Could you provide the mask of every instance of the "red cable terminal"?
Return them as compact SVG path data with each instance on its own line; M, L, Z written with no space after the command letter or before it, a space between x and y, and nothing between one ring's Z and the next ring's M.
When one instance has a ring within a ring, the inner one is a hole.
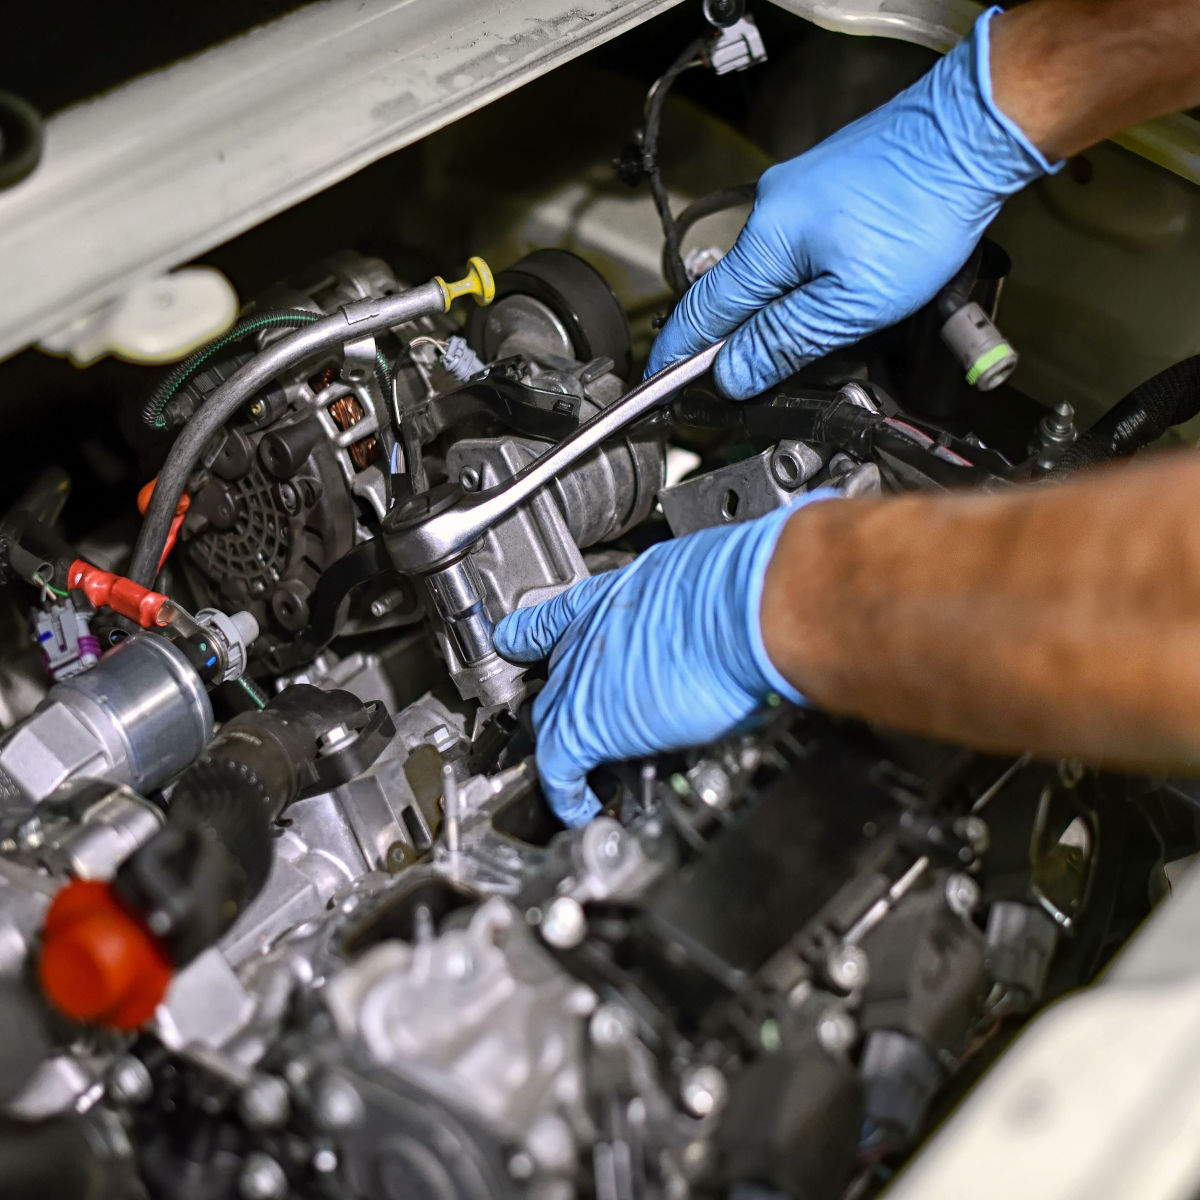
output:
M72 1020L95 1023L122 1030L135 1030L150 1019L164 996L172 976L172 963L160 943L133 913L121 903L107 883L73 880L56 895L47 913L38 972L43 991L55 1009Z
M185 516L190 506L190 495L184 491L180 497L167 536L157 569L160 573L174 547ZM145 515L158 480L157 476L140 489L137 499L137 507L140 514Z
M135 622L145 629L156 628L159 624L156 618L169 597L141 586L129 579L104 571L81 560L75 560L68 569L67 586L69 590L82 590L95 608L105 607Z

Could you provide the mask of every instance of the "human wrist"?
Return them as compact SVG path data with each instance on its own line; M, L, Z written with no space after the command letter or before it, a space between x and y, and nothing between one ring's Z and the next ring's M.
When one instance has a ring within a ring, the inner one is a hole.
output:
M1030 89L1021 90L1013 86L1011 38L1005 35L1012 29L1003 10L994 5L978 17L971 39L976 82L982 102L993 121L1003 129L1030 162L1031 178L1060 170L1063 164L1041 148L1053 145L1053 138L1048 136L1035 116L1046 107L1030 101Z
M822 500L840 498L842 494L831 488L822 488L806 494L793 503L754 522L753 538L744 567L747 586L743 607L744 619L743 632L750 670L745 686L765 701L775 696L795 704L807 704L807 699L783 672L768 648L764 628L764 602L767 576L785 529L800 510Z
M951 152L967 177L1001 197L1011 195L1042 175L1058 170L1061 164L1052 163L1038 147L1018 121L997 102L995 91L995 31L1001 27L1003 12L995 6L980 15L970 36L957 46L930 72L933 79L933 110Z

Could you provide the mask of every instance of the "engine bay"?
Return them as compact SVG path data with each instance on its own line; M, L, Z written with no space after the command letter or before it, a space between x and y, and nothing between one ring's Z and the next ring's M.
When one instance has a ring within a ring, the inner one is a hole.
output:
M6 661L0 686L0 1158L18 1196L431 1198L864 1197L878 1194L1035 1012L1092 980L1167 890L1164 864L1200 849L1188 786L936 744L780 703L728 741L594 772L602 815L566 829L540 794L529 708L546 672L506 661L491 644L496 621L678 536L763 515L821 487L854 496L1048 482L1091 449L1068 402L1048 406L1009 383L1022 343L1008 337L1002 293L1010 256L989 238L929 307L744 404L723 398L699 362L640 382L648 338L679 293L722 255L747 208L754 188L728 176L671 213L656 155L668 78L660 75L611 180L668 223L652 240L669 289L646 301L628 265L548 232L555 203L507 199L527 223L519 254L433 240L436 274L347 245L315 258L286 238L288 267L209 342L159 368L122 364L122 415L95 449L72 454L82 490L52 451L11 471L21 485L0 520ZM716 88L765 56L756 25L706 29L696 64ZM618 145L625 117L598 116Z

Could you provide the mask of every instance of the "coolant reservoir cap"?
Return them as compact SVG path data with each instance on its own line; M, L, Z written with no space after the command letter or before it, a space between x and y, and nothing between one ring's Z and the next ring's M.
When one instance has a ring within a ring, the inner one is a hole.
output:
M171 977L171 963L159 942L118 899L108 884L101 882L74 880L59 892L47 913L38 972L43 991L56 1010L73 1020L96 1023L124 1030L136 1029L150 1019L166 991Z

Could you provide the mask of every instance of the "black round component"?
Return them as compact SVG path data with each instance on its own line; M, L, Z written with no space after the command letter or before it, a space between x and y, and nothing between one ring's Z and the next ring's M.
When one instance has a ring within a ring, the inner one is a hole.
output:
M250 595L260 595L274 588L282 576L288 557L288 518L277 502L272 484L254 463L245 476L228 490L233 519L231 523L215 522L213 528L193 540L188 547L188 556L213 580L242 581Z
M12 93L0 92L0 189L8 188L28 176L40 161L43 141L41 116L29 103Z
M224 441L212 465L213 473L225 481L234 482L244 477L249 470L254 458L254 448L246 434L235 428L226 431Z
M518 295L531 297L548 307L562 324L571 341L575 359L585 362L600 357L612 359L617 375L627 377L631 367L632 356L630 331L624 310L604 278L592 266L576 255L564 250L549 248L535 251L496 275L493 310L507 297ZM475 308L468 319L467 338L473 349L487 361L494 356L487 344L488 308Z
M300 580L290 579L282 581L271 597L271 609L279 623L288 631L298 631L308 624L310 615L309 602L310 591Z
M228 484L212 476L194 493L180 549L198 602L228 611L250 610L263 630L255 651L265 655L292 642L295 632L308 623L312 594L324 572L354 546L354 511L333 452L324 440L313 446L286 481L277 480L265 469L267 436L260 441L244 476Z
M259 447L259 455L263 465L272 476L279 480L291 479L308 459L314 448L324 440L324 433L318 421L312 418L307 418L298 422L272 430L262 437Z

